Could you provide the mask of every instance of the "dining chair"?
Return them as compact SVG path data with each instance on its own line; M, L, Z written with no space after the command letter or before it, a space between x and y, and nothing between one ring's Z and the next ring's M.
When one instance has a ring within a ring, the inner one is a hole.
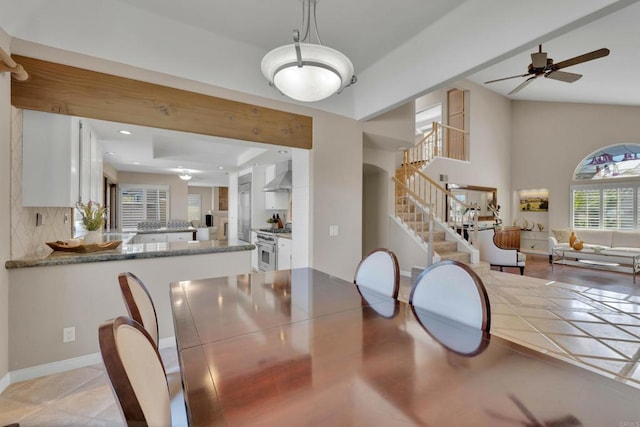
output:
M154 304L149 292L144 284L135 274L129 272L119 273L118 278L124 302L130 317L139 323L147 330L157 348L159 336L157 316Z
M128 426L168 426L172 425L171 416L171 401L163 363L157 348L150 335L144 327L134 320L124 316L120 316L101 325L98 332L99 345L105 368L122 415Z
M387 249L382 248L378 248L369 253L365 258L361 260L356 270L354 281L356 285L369 288L384 295L397 299L398 295L400 278L399 269L397 258L393 252Z
M412 288L409 299L409 304L419 308L487 332L490 330L490 308L489 299L484 284L478 275L468 266L460 262L452 260L443 260L428 267L419 275Z

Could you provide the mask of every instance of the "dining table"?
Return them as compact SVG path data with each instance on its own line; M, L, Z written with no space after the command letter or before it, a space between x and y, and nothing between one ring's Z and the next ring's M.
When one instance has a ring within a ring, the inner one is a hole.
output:
M188 420L191 426L284 426L386 426L405 425L430 426L640 426L640 390L619 381L405 303L312 268L253 273L170 283L170 292L178 354Z

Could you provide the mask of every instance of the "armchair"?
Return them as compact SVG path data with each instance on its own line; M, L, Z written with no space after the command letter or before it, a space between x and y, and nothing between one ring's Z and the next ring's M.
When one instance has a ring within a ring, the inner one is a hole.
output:
M523 274L526 261L526 255L520 252L516 249L504 249L497 246L494 241L495 231L492 229L486 229L484 230L479 230L478 233L480 257L481 260L487 262L492 266L500 267L500 271L502 271L504 267L519 267L521 276Z

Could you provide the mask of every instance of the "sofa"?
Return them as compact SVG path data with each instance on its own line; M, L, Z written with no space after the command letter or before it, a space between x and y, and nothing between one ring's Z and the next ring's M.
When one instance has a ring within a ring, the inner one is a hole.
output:
M593 266L599 263L603 265L620 264L617 265L635 274L640 271L640 232L607 230L560 229L562 230L552 230L553 235L549 236L549 261L559 263L571 263L575 265L586 265L585 260ZM572 230L578 239L584 242L583 250L562 254L563 249L570 250L569 239Z

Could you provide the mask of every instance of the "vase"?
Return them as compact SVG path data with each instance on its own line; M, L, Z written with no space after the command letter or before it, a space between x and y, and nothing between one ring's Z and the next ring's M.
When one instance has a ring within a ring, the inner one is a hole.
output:
M569 243L570 247L573 247L575 242L576 242L577 238L578 237L574 234L576 233L572 231L570 236L569 239Z
M582 250L584 246L584 242L580 240L575 240L574 244L572 246L574 250L578 251Z
M102 243L102 234L100 231L94 230L93 231L89 231L84 235L83 240L85 245Z

